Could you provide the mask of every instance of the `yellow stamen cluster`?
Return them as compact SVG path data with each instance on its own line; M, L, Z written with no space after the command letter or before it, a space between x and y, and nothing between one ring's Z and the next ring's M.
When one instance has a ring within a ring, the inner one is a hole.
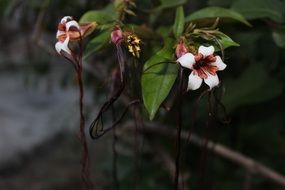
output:
M140 47L141 43L141 39L139 39L136 35L132 34L129 34L127 37L126 43L127 42L128 51L135 57L139 58L141 49Z

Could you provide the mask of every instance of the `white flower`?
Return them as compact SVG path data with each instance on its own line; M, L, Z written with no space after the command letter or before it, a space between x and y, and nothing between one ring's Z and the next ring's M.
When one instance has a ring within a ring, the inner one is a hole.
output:
M71 20L72 20L74 19L70 16L65 16L60 20L62 21L59 23L64 24L67 22Z
M76 21L70 16L67 16L63 17L58 25L58 30L56 34L56 37L58 41L55 45L56 51L61 55L62 51L67 53L71 55L71 51L68 46L70 40L71 41L75 41L79 40L83 38L92 32L95 28L97 24L94 22L84 24L80 24Z
M189 75L188 82L188 86L187 90L194 90L198 89L201 85L203 80L210 87L210 91L211 89L219 84L219 79L216 73L218 71L224 70L226 67L226 65L222 60L220 56L216 56L214 55L214 51L215 51L213 46L206 47L204 46L200 46L198 50L198 54L194 56L192 53L187 53L181 57L177 60L181 65L181 66L192 70L191 74Z
M58 41L55 45L56 50L60 55L61 51L63 51L69 54L70 55L71 55L71 51L68 46L69 41L69 37L67 37L64 42Z

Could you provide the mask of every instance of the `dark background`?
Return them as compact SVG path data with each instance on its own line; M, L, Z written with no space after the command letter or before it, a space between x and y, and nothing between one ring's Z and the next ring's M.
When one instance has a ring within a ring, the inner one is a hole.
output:
M102 8L110 1L50 0L0 0L0 48L0 189L7 190L27 189L32 190L67 189L81 189L80 172L80 144L78 138L77 86L72 66L56 54L54 48L57 23L64 15L71 15L77 19L88 10ZM265 165L281 174L285 174L285 160L284 91L285 69L284 65L285 29L285 2L280 0L213 0L205 1L193 0L187 2L184 7L186 15L206 6L220 6L233 9L239 12L249 20L253 27L248 27L238 23L226 20L220 23L219 28L237 42L240 46L225 50L227 68L222 75L224 95L221 100L226 108L226 112L220 111L216 119L209 121L207 117L207 101L205 97L199 102L193 132L200 137L206 137ZM173 164L175 139L159 135L139 135L139 144L133 137L133 132L122 129L119 133L118 152L118 176L121 189L172 189L171 165ZM185 189L237 189L279 190L285 187L257 173L253 175L239 163L208 150L203 146L191 144L182 149L183 157L181 165L185 185ZM88 124L107 95L106 88L112 66L108 61L110 54L115 58L115 51L108 49L100 52L86 62L94 67L84 72L86 91L85 108ZM96 141L89 140L90 146L92 178L97 189L112 189L112 134L110 133ZM187 130L193 121L193 106L202 90L188 93L183 107L183 129ZM161 10L155 26L169 26L173 23L175 8ZM175 127L175 118L171 117L174 112L166 113L162 109L156 121L173 128ZM142 0L137 4L144 8L160 5L159 1ZM147 21L148 14L139 10L138 17L131 21L138 22L142 20ZM230 119L229 123L221 122L225 119ZM135 160L139 160L138 167ZM135 176L139 176L137 181Z

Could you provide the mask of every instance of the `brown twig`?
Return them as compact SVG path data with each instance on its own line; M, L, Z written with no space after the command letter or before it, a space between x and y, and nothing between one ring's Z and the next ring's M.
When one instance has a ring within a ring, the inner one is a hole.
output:
M276 184L280 185L281 187L285 187L285 177L281 174L251 158L244 155L223 145L214 142L209 140L207 145L207 149L220 156L245 168L250 173L255 175L259 175L271 181ZM145 127L140 130L144 133L160 135L165 136L171 138L175 138L175 129L155 123L145 123ZM200 147L203 147L205 140L197 135L192 133L190 139L190 143L191 143ZM185 131L181 131L181 140L187 140L188 132L184 130ZM133 129L131 123L124 125L129 129Z

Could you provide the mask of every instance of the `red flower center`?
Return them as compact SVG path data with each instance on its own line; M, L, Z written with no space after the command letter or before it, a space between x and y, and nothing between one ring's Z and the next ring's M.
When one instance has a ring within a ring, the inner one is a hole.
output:
M216 57L214 55L210 55L206 57L205 57L200 53L195 56L195 63L193 65L193 74L195 75L197 74L200 78L205 79L208 77L208 73L212 75L216 75L217 70L218 70L217 66L216 66L212 64L216 61Z

